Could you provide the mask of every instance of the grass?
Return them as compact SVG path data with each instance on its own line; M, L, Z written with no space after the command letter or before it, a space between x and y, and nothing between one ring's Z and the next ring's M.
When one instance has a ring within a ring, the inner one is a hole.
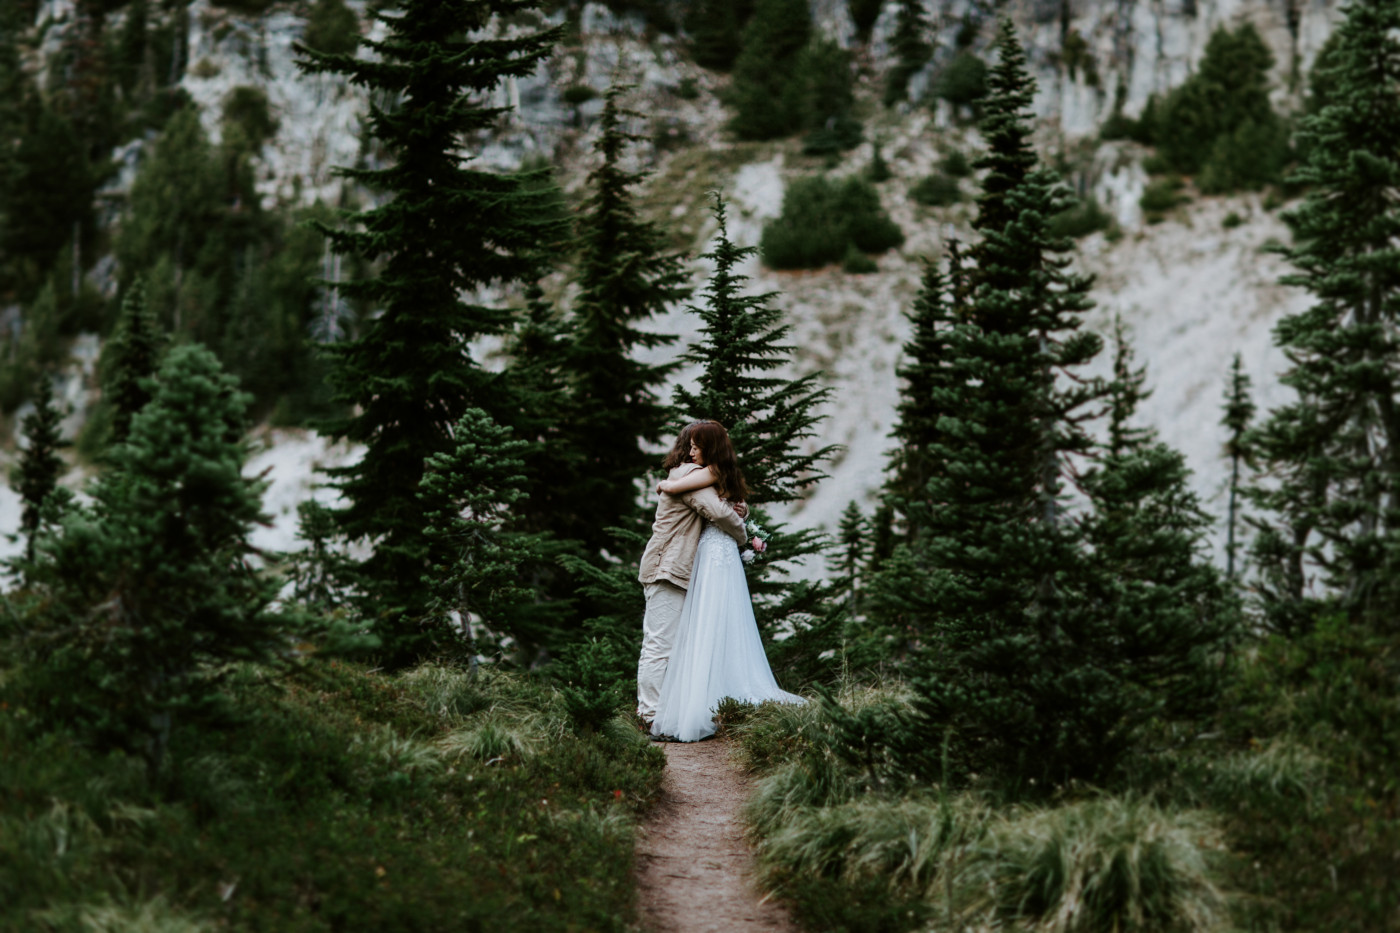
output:
M1377 634L1339 620L1324 621L1308 636L1262 640L1237 655L1218 718L1195 723L1167 723L1111 787L1070 786L1032 804L973 783L956 789L902 781L848 747L836 748L833 712L818 702L800 708L735 706L725 711L727 731L737 739L737 757L757 778L745 815L759 852L765 883L788 903L807 929L861 931L1004 929L1064 933L1101 930L1284 931L1396 929L1400 894L1392 880L1400 851L1400 707L1393 685L1400 679L1400 636ZM838 696L846 721L878 725L884 712L909 708L908 690L896 682L872 688L843 684Z
M21 672L5 671L0 687L0 928L64 931L249 929L378 931L423 929L623 930L632 919L632 821L656 795L664 757L623 720L582 736L568 726L552 689L528 677L430 666L392 676L337 662L312 662L291 680L275 680L254 667L238 671L237 705L226 722L177 730L170 773L152 782L140 762L121 753L95 751L64 730L36 722Z

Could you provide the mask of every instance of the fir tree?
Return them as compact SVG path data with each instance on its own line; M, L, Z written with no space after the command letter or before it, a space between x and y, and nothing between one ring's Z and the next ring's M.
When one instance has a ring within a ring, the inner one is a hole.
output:
M111 425L108 439L112 444L126 441L132 418L149 402L151 395L148 381L156 371L164 339L147 300L144 279L137 278L127 292L114 335L105 346L103 355L104 401L111 410Z
M1310 190L1305 202L1288 215L1297 235L1296 245L1282 250L1297 270L1281 281L1310 291L1316 303L1276 325L1275 340L1293 364L1281 380L1298 395L1294 402L1277 409L1247 439L1269 481L1252 489L1249 498L1261 511L1253 552L1267 619L1277 628L1294 631L1310 628L1320 610L1344 613L1350 620L1393 630L1400 615L1400 376L1396 323L1400 318L1400 255L1394 248L1400 226L1400 165L1394 159L1400 140L1400 6L1380 0L1356 0L1337 30L1329 77L1333 87L1327 106L1302 120L1299 133L1307 157L1293 178ZM1310 594L1304 586L1314 576L1320 587Z
M578 230L581 249L575 276L580 290L568 322L564 364L570 377L570 393L564 438L579 466L568 478L565 494L557 497L560 536L584 541L588 551L596 552L611 545L606 529L637 517L635 481L653 466L654 456L642 446L658 442L669 421L669 410L658 397L658 390L676 364L647 364L635 359L637 352L671 345L676 337L645 332L637 325L663 314L690 296L683 257L664 248L665 236L655 224L638 218L630 189L642 180L640 174L627 171L622 164L626 147L640 138L623 130L622 120L638 115L619 106L625 86L613 86L606 95L596 150L603 161L589 176L591 192L581 209Z
M450 631L448 616L456 613L465 649L474 655L480 648L479 638L491 634L539 641L539 634L519 631L516 609L533 601L532 588L523 583L518 567L538 558L539 536L509 531L507 525L513 506L527 494L523 455L529 442L513 439L510 430L495 423L484 410L470 408L454 428L453 448L428 457L418 493L430 524L427 531L431 544L431 565L421 584L433 595L433 612L439 617L432 629L440 638ZM445 639L438 653L451 651Z
M36 543L47 517L51 516L60 478L64 468L64 462L58 451L64 446L60 433L62 415L54 405L51 376L43 372L37 381L34 392L34 410L21 421L21 433L25 443L13 475L14 488L22 502L20 530L25 539L25 560L32 565L36 555Z
M391 661L404 664L429 647L434 637L419 625L430 612L430 596L420 583L430 559L426 506L417 495L427 457L452 450L451 431L468 409L479 408L506 424L517 406L504 380L473 361L466 348L478 337L509 333L512 311L462 298L489 284L533 280L540 248L559 239L558 221L545 211L552 192L527 186L520 177L468 169L461 145L495 123L503 112L473 99L508 78L533 74L559 36L557 30L502 39L476 37L497 16L517 15L530 4L508 0L409 0L393 12L378 12L388 34L380 41L365 40L375 54L373 61L303 49L305 71L335 74L397 100L393 108L373 103L367 125L391 164L381 169L342 169L343 174L387 196L380 205L355 215L359 229L321 228L338 251L381 262L378 277L339 284L341 291L382 308L357 338L328 347L335 398L356 412L321 425L325 435L364 444L367 452L358 463L329 472L349 504L337 516L348 538L372 541L375 553L358 568Z
M870 524L853 499L844 511L838 527L835 550L828 558L828 570L833 578L836 596L845 604L847 611L853 615L858 612L860 600L860 576L866 564L865 557L869 548Z
M938 420L944 412L936 393L946 385L949 330L953 322L948 280L935 261L925 260L921 287L908 318L912 326L912 335L903 348L903 359L896 369L896 376L904 381L896 409L896 424L891 434L899 444L890 454L886 487L890 502L902 515L906 535L913 536L917 527L916 515L925 499L925 491L936 465L931 449L938 437Z
M1221 424L1230 432L1225 449L1231 464L1228 496L1226 557L1227 561L1227 579L1235 581L1237 549L1236 533L1240 490L1240 464L1248 457L1248 447L1244 440L1256 410L1250 394L1251 381L1242 368L1240 354L1236 353L1233 359L1225 397L1224 414Z
M1107 450L1110 456L1123 457L1139 449L1154 436L1151 429L1132 426L1130 422L1142 401L1150 396L1150 391L1144 389L1146 378L1146 367L1134 368L1134 353L1125 333L1121 317L1115 316L1113 328L1114 352L1112 388L1109 397L1108 413L1109 417Z
M806 0L756 0L754 12L743 32L742 50L735 62L729 101L735 112L730 128L742 139L768 139L789 134L800 128L801 115L794 106L789 88L793 76L799 72L798 63L811 35L810 14Z
M894 32L890 40L891 49L896 57L896 64L892 67L888 77L884 97L885 106L891 106L908 97L908 83L911 77L926 65L932 54L932 47L929 41L930 27L923 0L900 0Z
M784 343L791 328L782 322L782 312L772 305L773 294L741 295L747 277L736 274L735 267L757 251L751 247L739 247L728 238L725 204L716 193L713 210L719 228L716 243L706 255L716 266L704 291L704 304L689 307L701 320L700 341L688 348L684 359L701 367L693 389L679 384L674 392L677 408L695 417L714 419L727 428L751 492L751 504L768 505L794 501L809 486L825 476L819 471L835 450L834 444L803 451L804 441L817 436L818 409L831 392L819 385L819 372L789 380L773 374L788 365L791 348ZM756 563L750 574L761 629L769 640L783 623L819 614L821 588L777 579L788 572L780 565L801 561L822 551L821 538L810 532L789 533L779 525L770 526L772 557ZM819 624L816 629L785 640L780 644L793 655L792 664L813 660L820 650L805 651L831 633ZM770 525L761 512L754 512L754 519Z
M966 289L968 310L947 329L941 385L930 393L938 412L931 455L940 465L927 483L924 539L880 583L881 600L896 606L922 645L914 662L921 694L917 707L928 722L953 728L953 749L960 764L1025 791L1032 779L1042 788L1070 777L1099 778L1112 768L1151 717L1184 710L1204 688L1191 678L1204 652L1175 667L1172 651L1195 638L1171 606L1156 578L1167 558L1134 553L1131 532L1147 531L1155 514L1180 518L1179 532L1161 550L1190 551L1199 543L1198 511L1184 496L1183 469L1166 470L1175 454L1153 447L1154 467L1167 474L1159 487L1132 481L1108 511L1115 521L1090 541L1091 523L1065 520L1063 512L1070 460L1093 452L1084 424L1110 387L1078 373L1102 349L1099 337L1080 329L1091 281L1068 270L1067 241L1051 237L1047 223L1067 202L1054 174L1036 167L1028 146L1031 82L1010 25L1002 24L1000 56L984 111L989 152L981 161L986 181L977 226L982 235L972 269L952 275L954 294ZM1121 442L1134 465L1149 455L1128 452L1147 440L1128 431L1127 418L1140 386L1125 355L1122 368L1133 377L1117 384ZM1198 564L1189 565L1183 587L1199 586Z
M116 741L144 752L153 771L161 766L175 718L208 710L221 699L221 683L235 661L269 661L283 650L282 621L270 608L280 581L246 564L251 527L263 521L259 502L265 483L242 476L246 450L242 437L247 399L209 351L196 344L172 349L160 368L152 401L133 419L128 440L111 451L111 467L92 488L93 507L71 513L36 569L37 579L53 600L46 614L48 631L36 640L51 666L72 676L72 715Z
M701 321L701 342L688 347L683 360L702 367L693 389L679 384L675 391L676 406L694 416L716 420L728 429L755 503L780 504L798 499L806 488L825 477L818 470L836 448L832 444L807 453L800 452L804 441L815 436L820 418L814 410L830 396L830 390L820 386L817 372L790 381L772 374L785 367L794 348L783 343L791 329L772 302L777 293L741 295L747 277L735 273L736 266L758 252L754 247L739 247L728 238L726 205L715 193L713 212L719 227L716 243L704 257L716 265L705 289L703 305L688 307Z

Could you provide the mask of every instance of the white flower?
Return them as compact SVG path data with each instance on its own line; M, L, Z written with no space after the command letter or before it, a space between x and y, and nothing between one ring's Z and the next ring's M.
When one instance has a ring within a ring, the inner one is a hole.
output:
M746 549L741 552L741 558L745 564L750 564L754 561L756 554L754 550L750 549Z

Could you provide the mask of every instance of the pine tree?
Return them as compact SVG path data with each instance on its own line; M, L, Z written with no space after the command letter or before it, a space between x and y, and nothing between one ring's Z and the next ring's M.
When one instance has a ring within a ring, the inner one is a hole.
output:
M127 439L132 418L150 401L150 387L144 383L152 377L157 369L164 339L147 300L144 280L138 277L127 291L114 335L104 347L102 366L104 386L104 401L111 409L110 443L122 443Z
M1231 464L1227 512L1226 575L1228 580L1235 581L1237 549L1236 533L1240 492L1240 464L1249 456L1245 437L1255 413L1256 408L1250 394L1251 381L1242 368L1240 353L1236 353L1233 359L1225 397L1224 414L1221 424L1230 432L1225 449Z
M1113 331L1114 350L1113 373L1108 412L1109 417L1107 451L1110 456L1123 457L1141 448L1155 436L1149 428L1135 427L1130 423L1140 404L1150 396L1150 391L1143 388L1146 382L1146 367L1134 368L1134 353L1125 333L1121 317L1115 316Z
M263 521L260 499L265 483L242 476L247 450L242 438L247 398L208 350L196 344L171 349L160 368L152 401L133 419L127 442L112 449L110 469L92 486L93 507L70 513L58 538L42 554L35 577L52 599L47 614L48 635L37 640L51 665L71 677L71 715L118 742L144 752L153 771L160 769L176 717L208 710L221 701L221 683L235 661L270 661L284 649L281 618L270 609L281 581L246 564L252 526Z
M591 194L581 207L578 229L581 250L575 278L580 289L569 318L565 360L571 388L563 438L580 466L567 480L567 493L558 497L560 519L559 536L584 541L588 551L596 552L612 545L607 529L637 518L636 480L652 468L655 458L643 445L658 442L670 419L669 408L658 398L658 390L677 365L644 363L635 358L638 351L670 346L676 337L645 332L637 327L690 297L683 256L666 250L664 233L654 224L638 218L631 190L643 177L625 169L622 163L627 146L640 138L623 130L622 120L639 115L620 106L620 98L630 88L615 84L606 95L596 150L603 161L589 176Z
M515 15L530 5L509 0L407 0L395 12L379 11L387 37L366 43L376 55L373 61L303 49L305 71L337 74L398 101L393 108L373 103L367 125L391 164L380 169L342 169L342 174L385 195L380 205L356 214L359 229L322 229L337 251L381 262L377 277L339 284L342 292L382 308L357 337L327 348L336 400L357 410L321 426L324 435L366 445L360 462L328 472L349 504L337 516L348 539L372 541L375 553L358 567L391 663L406 663L429 647L435 637L419 625L430 613L430 596L420 583L431 559L425 505L417 495L427 457L452 450L452 429L469 408L483 408L496 422L509 423L517 405L503 378L482 368L467 352L472 340L510 332L512 311L462 298L486 285L534 280L540 246L555 243L563 231L545 210L551 191L527 186L520 177L468 169L461 144L495 123L503 112L473 100L505 79L533 74L559 36L555 30L503 39L476 37L496 16Z
M687 19L687 29L691 38L691 53L695 62L703 67L720 71L728 71L733 65L742 48L743 29L753 11L753 0L701 0L692 7Z
M510 429L496 424L483 409L469 409L454 427L453 448L428 457L418 493L430 525L427 532L431 545L431 566L420 582L432 595L437 623L430 628L441 641L437 654L451 652L449 614L457 614L462 648L474 656L480 649L483 638L509 636L537 641L540 634L520 631L517 609L534 601L533 589L521 579L518 567L538 558L539 536L511 531L507 526L513 506L527 494L523 455L530 443L513 438Z
M947 328L944 381L930 395L939 412L931 456L941 464L928 481L925 538L903 561L908 587L883 586L922 645L913 663L921 694L917 706L927 723L950 728L958 763L1024 791L1032 780L1041 789L1070 777L1098 778L1110 771L1152 716L1176 710L1202 690L1188 676L1203 654L1196 652L1184 671L1173 663L1172 650L1191 639L1154 578L1165 558L1136 556L1124 528L1146 531L1152 515L1180 517L1180 532L1161 548L1190 551L1199 542L1198 513L1184 495L1180 462L1161 487L1132 485L1122 493L1114 524L1098 534L1104 556L1093 553L1089 523L1063 517L1070 461L1094 451L1084 424L1111 388L1079 373L1101 350L1102 340L1081 329L1091 280L1068 270L1068 242L1049 235L1048 220L1065 207L1068 197L1053 174L1037 167L1028 145L1032 84L1011 27L1004 22L984 116L989 152L981 161L986 184L976 225L982 235L971 269L951 275L954 294L966 290L968 312ZM1129 448L1146 441L1127 427L1132 401L1142 392L1126 353L1120 361L1129 378L1118 384L1120 441ZM1174 454L1153 447L1156 467L1165 471Z
M693 389L679 384L675 391L675 403L685 413L718 421L728 429L755 503L778 504L795 501L807 487L825 477L818 470L836 448L829 444L807 453L800 452L804 441L815 436L820 418L815 411L831 394L819 384L817 372L790 381L771 374L785 367L794 348L783 343L792 328L782 322L782 311L771 304L776 294L744 295L740 293L748 279L734 271L738 265L758 252L754 247L739 247L728 238L726 205L716 193L713 210L719 228L715 245L704 257L716 265L704 291L704 305L688 307L701 321L700 342L688 348L683 359L702 368Z
M896 409L896 424L891 434L899 444L890 454L886 487L889 502L901 514L905 536L912 537L917 533L917 514L925 500L926 487L937 465L930 450L938 437L938 420L944 413L937 392L946 386L949 330L954 321L948 277L941 272L937 263L926 259L920 289L910 313L906 314L912 325L912 334L903 347L903 359L896 369L896 376L904 381Z
M884 99L885 106L891 106L908 98L908 81L931 59L932 47L929 41L930 27L923 0L900 0L896 21L896 27L889 43L897 61L888 75Z
M14 488L22 500L20 531L25 539L25 559L32 564L36 556L36 543L47 517L51 516L65 463L58 452L65 445L60 436L61 414L54 404L51 376L43 372L37 381L34 392L34 410L21 421L21 434L26 442L13 475Z
M768 640L785 625L798 625L798 632L772 648L788 655L772 658L776 666L789 665L799 677L819 674L816 658L834 635L835 618L822 612L823 587L784 580L786 566L819 555L824 546L820 536L810 531L791 532L767 519L760 507L795 501L809 485L824 477L820 469L836 448L831 444L804 452L804 442L816 436L821 417L815 412L831 392L818 384L819 372L788 380L772 374L788 365L792 348L784 343L791 328L782 322L782 311L772 305L773 294L741 295L747 277L736 274L735 267L757 251L751 247L739 247L729 239L725 203L715 194L713 210L719 229L714 246L706 256L715 266L704 292L702 305L689 307L701 320L700 341L689 346L683 359L701 367L693 386L677 385L675 392L676 407L693 417L714 419L727 428L751 491L750 504L759 506L750 514L770 535L770 556L750 567L750 581L761 631Z
M853 499L844 511L838 527L835 550L828 558L828 570L833 578L836 598L843 602L848 612L853 615L859 611L861 592L860 577L866 564L865 557L869 548L870 523L862 514L856 503Z
M810 14L806 0L756 0L754 12L743 32L742 49L734 65L729 101L735 112L730 127L742 139L768 139L790 134L800 128L801 115L794 106L789 87L791 79L798 71L799 59L811 36Z
M1301 120L1299 133L1306 156L1294 178L1310 191L1304 203L1289 214L1297 244L1282 251L1298 270L1281 281L1310 291L1316 302L1305 311L1280 321L1274 338L1293 364L1281 380L1298 395L1294 402L1277 409L1247 439L1268 481L1253 488L1248 497L1260 511L1253 550L1267 620L1277 628L1295 632L1311 627L1319 611L1340 612L1352 621L1394 630L1400 614L1400 420L1400 342L1395 335L1400 313L1400 256L1393 247L1400 229L1400 165L1394 160L1400 138L1400 7L1381 0L1356 0L1337 30L1330 77L1334 87L1328 105ZM1306 582L1314 577L1319 587L1309 593Z
M1009 192L1021 184L1038 161L1031 145L1032 130L1028 111L1033 101L1034 83L1027 70L1026 59L1010 19L1001 19L997 43L999 60L988 76L988 93L983 101L979 128L986 142L987 152L973 164L975 169L986 169L978 199L978 215L974 226L980 230L1002 231L1016 216L1008 203ZM984 256L985 248L980 244L971 252L978 275L1009 283L1015 282L1019 269L999 269Z

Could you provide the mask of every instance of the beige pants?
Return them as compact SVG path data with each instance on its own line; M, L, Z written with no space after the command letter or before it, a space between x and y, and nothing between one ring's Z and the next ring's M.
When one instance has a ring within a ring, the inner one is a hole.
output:
M655 716L668 661L675 644L681 612L687 590L666 581L644 584L646 606L643 623L643 641L638 666L638 714L649 723Z

